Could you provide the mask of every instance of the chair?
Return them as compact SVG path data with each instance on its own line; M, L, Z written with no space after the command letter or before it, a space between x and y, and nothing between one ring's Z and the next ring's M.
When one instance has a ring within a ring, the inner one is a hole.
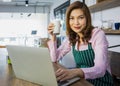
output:
M113 75L114 86L120 86L120 53L111 51L110 50L108 55L110 56L110 62L112 77Z

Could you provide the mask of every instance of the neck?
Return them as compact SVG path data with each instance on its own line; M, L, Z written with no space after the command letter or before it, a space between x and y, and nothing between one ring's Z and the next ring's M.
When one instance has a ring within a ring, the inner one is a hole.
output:
M82 37L83 39L83 34L82 33L78 33L80 40L79 38L80 43L83 43Z
M79 37L82 38L83 36L83 34L82 33L78 33Z

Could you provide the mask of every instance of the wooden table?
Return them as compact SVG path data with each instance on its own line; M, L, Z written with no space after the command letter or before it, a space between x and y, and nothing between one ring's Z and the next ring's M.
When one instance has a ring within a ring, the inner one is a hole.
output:
M0 86L41 86L38 84L33 83L20 79L16 78L13 71L12 66L13 65L7 65L6 69L6 73L5 73L4 77L1 77L1 73L0 76ZM83 79L82 79L81 80L77 82L70 86L94 86L85 80ZM57 63L53 63L54 68L55 70L60 67L62 66L55 64Z
M0 48L6 48L6 46L2 45L0 45Z

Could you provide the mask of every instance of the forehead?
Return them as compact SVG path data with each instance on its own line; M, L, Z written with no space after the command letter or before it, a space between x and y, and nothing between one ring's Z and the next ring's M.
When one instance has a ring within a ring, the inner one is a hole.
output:
M76 15L80 16L78 15L84 15L84 13L82 9L75 9L71 11L70 16L78 16Z

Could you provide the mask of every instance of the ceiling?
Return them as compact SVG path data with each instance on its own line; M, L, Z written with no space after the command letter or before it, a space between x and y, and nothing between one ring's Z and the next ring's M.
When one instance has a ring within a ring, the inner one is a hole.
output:
M27 0L12 0L12 2L4 2L1 0L0 1L0 19L9 18L7 17L12 18L18 18L18 17L22 18L27 17L31 17L31 13L40 13L47 12L48 10L45 11L45 8L41 9L43 8L37 8L39 9L35 8L40 6L41 7L46 7L47 6L48 7L52 5L53 5L54 1L58 1L56 0L28 0L29 4L28 2L29 6L27 7L25 7L25 1ZM23 9L21 8L16 8L20 6L24 8ZM19 13L20 14L15 14L15 13ZM12 7L13 5L13 9ZM30 6L30 10L29 8Z
M28 0L29 7L30 6L49 6L53 4L54 0ZM25 1L27 0L12 0L12 2L4 2L1 0L0 1L0 7L1 5L4 6L6 5L9 6L7 5L12 6L24 6L25 5Z

